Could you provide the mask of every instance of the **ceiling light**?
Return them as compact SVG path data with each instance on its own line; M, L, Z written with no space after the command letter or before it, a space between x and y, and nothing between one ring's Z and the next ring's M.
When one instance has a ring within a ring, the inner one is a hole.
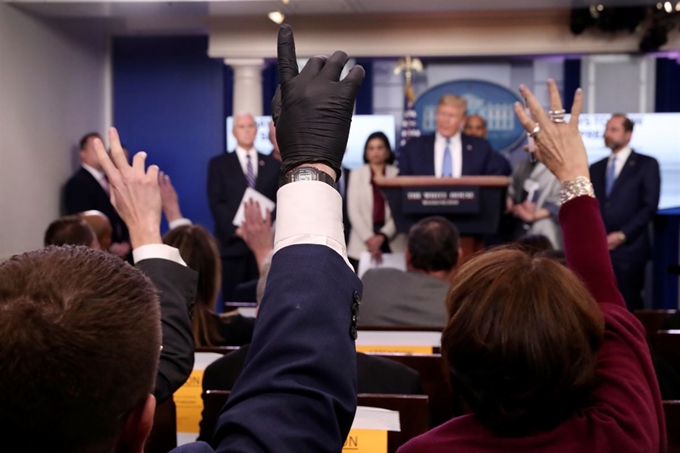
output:
M286 5L291 1L289 0L282 0L282 2L285 6Z
M675 9L678 12L680 12L680 1L676 4Z
M597 11L602 12L604 8L605 7L601 4L600 3L597 7Z
M656 6L659 10L663 9L663 5L660 1L659 4L658 2Z
M285 17L282 13L278 11L273 11L275 12L271 12L268 14L268 18L277 24L282 24L285 18Z
M666 1L664 4L664 7L667 13L671 13L673 9L673 7L670 1Z

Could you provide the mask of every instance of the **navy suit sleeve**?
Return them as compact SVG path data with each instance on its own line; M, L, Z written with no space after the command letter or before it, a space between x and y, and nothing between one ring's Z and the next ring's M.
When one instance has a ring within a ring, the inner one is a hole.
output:
M94 203L91 199L90 190L82 182L74 178L69 180L64 190L64 201L67 215L75 214L92 209Z
M399 154L399 158L397 163L399 168L399 176L414 175L410 160L413 153L413 149L415 145L415 141L412 140L404 146L401 150Z
M361 282L338 253L325 246L305 244L282 248L273 258L265 292L245 366L219 419L213 442L218 452L243 453L269 452L286 453L336 453L340 451L350 429L356 409L357 373L355 344L351 334L353 305L361 290Z
M626 235L627 241L633 240L645 232L648 225L653 219L656 212L657 212L660 194L660 173L658 161L649 157L644 168L644 175L642 179L642 187L640 188L642 195L642 202L636 212L620 230Z
M177 389L182 386L193 370L194 358L194 346L190 314L197 288L198 274L187 267L166 259L147 259L137 263L137 267L149 277L156 287L160 295L162 338L162 348L158 369L154 394L157 400L161 402L172 396Z
M215 224L216 234L221 243L226 244L235 234L236 228L233 224L233 218L235 214L230 208L226 193L223 189L222 178L225 178L220 172L219 163L219 159L212 159L209 164L208 179L208 186L207 188L209 204Z
M494 175L509 176L512 172L512 168L508 160L501 154L496 152L491 149L491 155L487 167L487 175Z
M483 139L479 141L481 149L474 151L477 153L484 156L484 170L483 175L493 175L508 176L512 173L512 169L507 159L500 154L494 151L490 143L487 140Z

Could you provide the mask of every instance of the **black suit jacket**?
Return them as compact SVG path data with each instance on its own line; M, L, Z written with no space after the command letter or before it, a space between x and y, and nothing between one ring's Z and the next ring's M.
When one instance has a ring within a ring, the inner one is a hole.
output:
M112 227L112 242L129 242L129 233L127 227L116 211L111 203L108 195L99 183L90 172L81 167L68 181L65 187L64 196L64 201L67 214L75 214L90 210L97 210L105 214L108 218Z
M233 220L239 208L243 196L248 186L247 181L235 151L214 157L209 163L208 180L208 198L210 207L215 224L215 234L219 243L222 256L240 256L251 253L244 241L235 235L236 228L233 224ZM278 189L280 172L280 162L272 157L258 153L258 172L255 189L276 203L276 194Z
M512 172L510 166L506 159L495 152L488 141L480 138L470 136L465 134L461 134L462 152L462 175L508 175ZM434 160L435 152L435 133L410 140L400 152L398 163L400 176L409 175L435 175L435 164Z
M631 262L647 261L651 256L651 246L648 231L648 225L652 221L657 210L660 194L660 174L658 162L652 157L640 154L632 151L619 176L614 183L610 196L606 197L606 177L608 158L603 159L593 164L590 168L590 174L596 196L600 203L601 212L607 233L622 231L626 236L626 242L610 253L613 260L625 260Z
M194 358L194 346L190 314L192 310L197 288L198 274L187 267L166 259L147 259L139 262L135 265L149 277L159 291L161 315L162 341L163 347L161 351L154 394L159 403L170 397L178 388L182 386L193 370Z
M400 363L381 357L357 353L357 375L358 393L383 394L424 394L418 373L414 370ZM203 376L202 386L204 395L208 390L231 390L242 371L250 345L244 345L240 349L230 353L212 363L206 369ZM206 428L201 421L201 429L199 439L210 443L213 433L204 431Z

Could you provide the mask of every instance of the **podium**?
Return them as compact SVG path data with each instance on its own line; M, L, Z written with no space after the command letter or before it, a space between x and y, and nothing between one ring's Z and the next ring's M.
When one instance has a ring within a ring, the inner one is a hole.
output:
M389 178L376 178L375 183L381 187L388 202L398 231L407 233L413 224L426 217L438 215L446 218L455 224L461 235L461 247L464 253L464 258L470 256L484 247L483 236L497 233L500 220L505 210L509 178L504 176L464 176L460 178L439 178L431 176L400 176Z

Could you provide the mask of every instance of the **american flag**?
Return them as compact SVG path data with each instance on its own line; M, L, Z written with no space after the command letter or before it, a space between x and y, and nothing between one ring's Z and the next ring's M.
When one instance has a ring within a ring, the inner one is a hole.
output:
M420 131L417 127L417 114L414 108L414 93L410 81L407 80L405 87L405 93L404 108L401 126L399 148L403 148L410 139L421 135Z

